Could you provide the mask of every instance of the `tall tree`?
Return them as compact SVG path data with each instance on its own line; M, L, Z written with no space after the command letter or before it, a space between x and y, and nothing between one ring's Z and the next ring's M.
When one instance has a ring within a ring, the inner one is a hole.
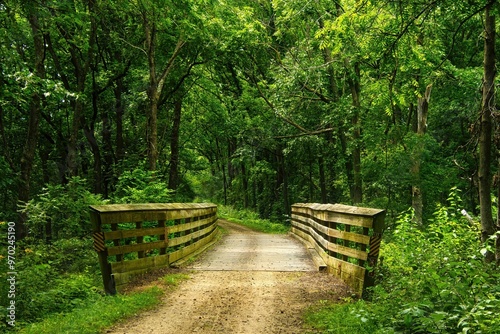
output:
M427 124L428 110L432 86L433 85L428 85L423 96L418 98L417 109L417 127L416 131L417 139L417 143L411 157L412 161L411 172L413 181L412 188L412 207L414 211L414 221L419 226L423 226L423 200L421 176L421 168L424 149L424 135L427 130Z
M41 90L41 82L39 82L33 90L31 94L28 125L25 143L20 163L20 184L18 197L18 201L23 202L27 202L30 198L30 182L39 134L39 127L41 116L41 104L43 92ZM33 75L41 81L45 78L45 67L44 63L45 57L45 46L43 34L43 24L38 15L38 9L32 5L27 5L27 15L31 30L33 42ZM27 217L21 213L21 217L16 227L16 237L19 239L26 237L28 232L26 228L25 223Z
M494 234L496 230L492 214L491 187L492 139L492 115L496 112L495 103L495 85L496 67L495 50L496 18L493 12L494 1L485 8L484 39L484 72L482 90L482 101L480 113L480 118L481 122L479 140L479 171L478 169L481 227L481 240L483 243L487 242L490 236ZM494 260L495 256L493 252L486 252L486 260L490 262Z
M176 191L179 184L179 173L180 151L179 145L180 133L181 118L182 110L182 96L175 101L174 105L173 120L171 138L170 152L169 175L168 188Z
M165 8L160 8L152 1L142 1L140 10L145 40L145 49L149 72L149 80L147 89L148 103L146 113L146 133L148 164L150 170L155 171L157 167L158 154L159 150L158 145L158 107L165 85L168 76L174 68L175 62L186 42L186 36L172 25L165 24L164 22L169 22L164 15L172 11L175 6L169 10ZM172 49L166 48L158 49L158 44L161 39L159 32L164 28L168 30L173 30L176 40L175 45ZM166 58L162 57L164 52L169 52L170 56Z

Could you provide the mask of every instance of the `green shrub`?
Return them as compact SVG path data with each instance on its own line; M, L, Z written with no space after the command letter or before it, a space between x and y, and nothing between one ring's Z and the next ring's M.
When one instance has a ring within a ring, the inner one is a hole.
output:
M16 315L20 322L32 322L45 317L51 314L69 310L77 306L82 302L98 294L100 283L100 277L96 253L93 249L91 239L84 239L73 238L57 240L50 244L38 244L34 243L30 245L28 241L19 242L16 248L16 270L17 274L16 285ZM0 292L6 297L8 286L5 275L9 271L2 265L0 275ZM0 315L4 314L5 308L2 300Z
M137 168L131 171L125 171L119 178L116 187L116 189L112 196L113 203L167 203L172 201L173 195L172 190L168 189L165 183L159 175L155 173L142 168Z
M105 202L100 195L96 195L87 190L86 180L78 177L74 177L65 185L49 185L38 195L27 203L22 204L21 209L28 217L27 225L30 232L30 237L38 240L42 240L44 235L50 237L54 240L76 237L86 237L90 235L92 230L89 215L89 205L93 205L104 204ZM47 226L51 227L51 236L45 235Z
M32 324L20 330L20 333L27 334L41 334L64 333L87 334L95 334L100 333L106 328L111 326L119 320L133 315L140 311L151 307L158 304L162 293L160 289L155 287L142 292L129 295L107 296L103 296L92 299L63 314L65 315L57 314L51 315L40 322Z
M352 326L360 325L364 322L371 326L376 325L376 329L370 329L375 333L499 333L500 321L498 314L500 307L500 274L494 266L484 262L480 252L479 231L479 224L471 223L460 214L461 202L455 190L449 197L450 206L438 208L425 230L416 227L412 221L412 211L400 215L393 231L389 231L386 239L381 248L381 263L377 269L379 283L372 289L371 302L360 301L344 306L336 306L321 309L322 318L321 322L310 316L311 324L336 334L336 319L348 317L343 313L348 311L364 317L351 317Z

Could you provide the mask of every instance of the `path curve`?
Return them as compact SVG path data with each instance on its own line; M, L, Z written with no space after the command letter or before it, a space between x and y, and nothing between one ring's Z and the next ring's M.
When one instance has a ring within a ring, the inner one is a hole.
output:
M330 275L316 271L306 249L300 243L289 236L258 233L236 224L220 222L228 232L220 242L188 267L190 278L173 291L167 292L161 305L154 310L138 315L106 332L114 334L153 333L168 333L183 334L200 333L213 334L217 333L244 334L301 334L306 332L302 317L305 310L321 300L338 300L348 295L348 289L344 283Z

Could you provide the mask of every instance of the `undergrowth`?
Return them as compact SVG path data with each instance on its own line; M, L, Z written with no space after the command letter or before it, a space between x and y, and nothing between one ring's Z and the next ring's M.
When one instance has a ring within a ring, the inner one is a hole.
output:
M378 282L371 292L370 302L361 300L351 303L323 305L310 311L306 318L309 324L325 333L472 333L493 334L500 333L500 318L497 313L500 308L500 273L495 266L484 262L479 237L479 224L471 223L460 214L461 200L455 191L449 196L449 207L439 207L425 229L418 229L412 221L412 211L400 215L394 230L386 232L385 243L382 242L380 263L378 269Z
M287 233L289 231L289 227L284 224L272 222L267 219L260 219L258 213L250 210L237 210L229 206L222 205L218 205L218 216L231 222L243 225L252 229L258 231L266 233L281 234Z
M28 238L16 241L15 258L16 282L15 287L15 328L8 324L7 307L13 298L5 298L11 288L7 279L7 273L12 271L7 264L7 247L4 247L7 239L7 223L0 221L0 319L0 333L9 331L27 333L98 333L97 328L110 325L114 321L156 303L159 291L153 290L132 295L111 297L103 295L102 280L96 252L93 250L92 231L89 215L89 205L104 204L108 202L87 190L87 181L76 176L65 185L49 185L38 195L20 207L21 211L28 216L27 226L29 231ZM149 173L135 171L122 176L119 181L119 191L112 196L115 202L167 202L171 197L167 188L159 182L152 182Z
M160 288L154 287L145 291L128 295L106 296L90 300L69 312L63 315L59 314L54 314L46 318L42 321L28 326L19 331L21 334L51 334L55 333L94 334L101 333L104 329L109 327L119 320L133 315L140 311L153 307L159 303L159 298L163 293Z

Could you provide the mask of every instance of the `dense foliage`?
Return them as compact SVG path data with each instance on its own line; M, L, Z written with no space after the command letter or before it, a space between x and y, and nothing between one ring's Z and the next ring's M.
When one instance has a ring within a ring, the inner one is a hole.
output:
M495 105L496 19L500 7L496 0L371 1L229 0L130 0L45 0L37 1L1 0L0 11L0 231L6 235L9 221L15 222L18 273L28 281L19 281L20 316L27 323L78 305L92 296L98 272L90 250L88 205L103 203L178 202L204 200L254 212L243 217L249 222L266 219L268 229L283 230L289 219L290 205L296 202L336 202L382 208L388 210L383 280L373 295L374 304L353 304L362 320L404 332L477 331L493 325L488 312L498 304L497 273L481 260L494 260L496 212L492 205L500 205L493 187L499 187L500 118ZM459 208L480 217L481 228L458 215ZM461 200L448 208L448 190L456 188ZM6 295L5 268L0 271L0 294ZM500 238L496 238L497 259L500 264ZM3 236L1 259L6 258ZM413 215L404 214L411 206Z
M378 283L371 293L370 302L362 301L348 304L324 305L319 309L311 311L308 317L309 323L330 333L497 333L500 325L498 315L500 304L500 274L494 265L485 263L482 255L484 251L479 247L478 236L479 224L462 217L462 202L455 191L450 197L450 206L442 206L435 212L426 232L418 229L412 223L412 212L403 213L394 224L390 240L383 244L381 251L383 262L379 269Z
M26 2L10 0L0 4L1 36L0 124L1 204L5 219L26 221L26 215L17 216L17 198L25 203L49 186L65 185L74 175L87 180L87 189L107 199L123 197L122 201L146 200L142 194L123 194L127 186L118 183L121 176L145 180L146 175L129 174L135 169L148 170L171 191L164 198L186 202L197 197L255 210L263 217L286 221L291 202L346 202L387 208L394 217L414 202L411 187L420 189L424 216L428 219L453 185L465 191L464 206L475 214L478 203L477 116L481 106L482 48L476 39L482 32L481 16L486 4L473 0L468 6L445 0L430 2L376 2L347 0L339 2L257 1L252 3L207 1L176 2L136 1L58 1ZM432 84L425 133L417 133L419 100Z

